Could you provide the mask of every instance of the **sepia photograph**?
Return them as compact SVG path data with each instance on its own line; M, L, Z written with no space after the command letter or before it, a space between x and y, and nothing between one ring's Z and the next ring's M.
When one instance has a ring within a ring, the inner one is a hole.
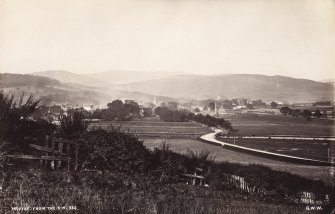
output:
M0 214L233 214L335 214L335 0L0 0Z

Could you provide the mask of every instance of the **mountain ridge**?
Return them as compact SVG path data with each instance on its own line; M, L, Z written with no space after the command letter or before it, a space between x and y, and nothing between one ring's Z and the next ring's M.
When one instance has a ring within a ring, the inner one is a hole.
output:
M71 83L83 85L93 86L97 87L101 86L105 86L109 85L106 82L96 79L92 77L87 77L84 75L78 74L71 72L63 70L48 70L44 71L41 71L29 73L30 74L36 76L40 76L47 77L51 79L55 79L61 82L66 83Z
M158 94L164 96L187 98L197 99L198 98L214 98L218 96L227 98L229 99L241 97L255 99L262 99L268 101L273 100L287 102L293 102L297 101L302 102L314 102L322 97L326 97L332 100L334 99L334 86L330 84L318 82L313 80L301 79L279 75L269 76L257 74L231 74L233 75L215 76L196 76L192 75L184 76L176 76L144 81L128 84L124 84L114 85L114 88L131 91L138 91L143 93Z

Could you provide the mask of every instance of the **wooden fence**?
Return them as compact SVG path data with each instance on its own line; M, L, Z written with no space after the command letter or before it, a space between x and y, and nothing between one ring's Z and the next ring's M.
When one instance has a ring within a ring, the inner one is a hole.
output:
M310 192L303 191L305 192L300 192L299 197L299 203L302 204L319 205L328 204L330 201L329 195L326 194L323 199L318 199L314 193Z
M245 179L244 177L228 174L224 174L225 182L230 188L234 188L238 189L243 193L249 193L249 194L257 192L258 193L267 194L272 193L263 189L260 189L255 186L250 185ZM330 204L330 196L326 194L321 198L317 198L315 194L311 192L303 191L304 192L300 192L294 197L289 199L298 204L321 205Z
M35 160L39 160L40 167L45 167L53 169L60 168L67 168L67 170L73 170L71 169L78 170L78 162L80 143L79 141L66 140L59 138L55 138L47 136L46 135L45 142L39 143L40 145L33 144L29 144L29 147L45 155L7 155L7 157L14 159ZM45 144L42 147L41 144Z
M252 193L256 191L256 187L254 186L249 185L247 181L246 181L244 177L242 177L235 175L227 174L223 174L226 185L227 184L229 188L235 188L240 190L242 194L243 193Z

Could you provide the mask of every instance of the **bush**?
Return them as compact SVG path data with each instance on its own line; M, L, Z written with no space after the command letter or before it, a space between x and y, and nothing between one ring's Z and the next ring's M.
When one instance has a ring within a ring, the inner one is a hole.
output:
M81 165L84 168L107 170L112 170L130 172L144 172L147 168L147 162L146 160L150 154L149 150L145 149L147 148L143 146L143 143L133 136L127 133L124 133L117 129L112 128L111 130L96 129L82 134L81 137L85 139L85 142L81 149L82 149Z
M60 121L59 134L63 137L68 138L72 138L77 136L86 131L87 131L88 125L89 125L88 121L84 120L85 117L84 116L82 112L74 111L73 112L69 112L69 115L65 116L64 115L60 117Z
M2 92L0 92L0 139L3 138L3 139L11 142L15 141L15 137L20 131L24 130L25 123L28 119L35 111L40 100L34 101L34 96L30 95L24 103L24 95L23 93L18 102L15 100L13 95L11 96L6 95Z

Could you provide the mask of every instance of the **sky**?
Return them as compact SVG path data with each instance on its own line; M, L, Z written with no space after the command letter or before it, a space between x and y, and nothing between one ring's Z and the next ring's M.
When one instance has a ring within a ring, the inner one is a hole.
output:
M201 74L249 73L269 75L280 75L317 80L335 78L335 0L28 0L0 0L0 72L21 73L48 70L65 70L78 73L91 73L111 70L162 71L177 71Z

